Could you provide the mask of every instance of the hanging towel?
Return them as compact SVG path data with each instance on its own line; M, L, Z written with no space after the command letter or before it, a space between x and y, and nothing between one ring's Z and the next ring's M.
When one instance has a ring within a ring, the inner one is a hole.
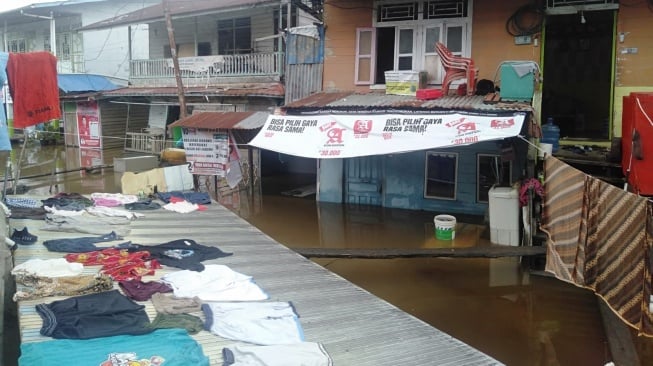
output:
M0 105L0 151L9 151L12 149L11 144L9 138L7 120L5 112L4 99L3 101L3 105ZM0 52L0 89L3 86L7 78L6 72L6 68L9 56L9 54L4 52Z
M56 66L57 62L55 56L48 52L32 52L30 53L10 53L8 58L7 71L10 91L13 99L14 123L14 128L23 128L60 118L61 114L59 103L59 97Z

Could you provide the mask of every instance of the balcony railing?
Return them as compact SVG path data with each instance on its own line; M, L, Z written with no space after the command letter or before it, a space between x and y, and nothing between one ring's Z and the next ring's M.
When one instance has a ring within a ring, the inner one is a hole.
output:
M282 51L271 53L259 53L236 55L221 55L190 57L179 58L179 64L180 72L184 86L205 86L229 82L264 80L279 80L284 71L284 60ZM155 59L151 60L131 60L130 65L130 81L133 86L175 86L176 84L172 59Z
M158 154L166 148L173 146L173 141L165 139L165 135L163 133L159 134L145 131L139 132L126 132L125 149L126 151L130 151L155 154Z

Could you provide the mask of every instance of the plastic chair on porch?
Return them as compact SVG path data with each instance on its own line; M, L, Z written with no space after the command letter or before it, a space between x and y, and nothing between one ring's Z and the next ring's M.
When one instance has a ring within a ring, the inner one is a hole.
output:
M467 83L467 95L475 95L475 87L476 77L478 73L478 69L476 68L472 59L454 55L445 45L440 42L436 42L436 50L440 58L445 73L442 84L443 95L448 95L450 85L454 80L465 79Z

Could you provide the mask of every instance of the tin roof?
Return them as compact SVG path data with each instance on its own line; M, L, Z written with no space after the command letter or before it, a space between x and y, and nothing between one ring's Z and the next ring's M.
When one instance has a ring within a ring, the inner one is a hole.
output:
M203 87L184 87L185 96L253 96L274 97L283 98L285 95L285 90L283 85L279 83L254 83L250 84L227 84L215 86ZM128 87L101 93L105 97L142 96L177 96L177 87Z
M415 96L389 95L381 91L377 92L361 93L350 91L338 91L336 92L320 92L286 105L282 108L289 114L300 113L315 113L346 112L355 113L375 111L381 112L405 110L434 111L450 111L454 110L475 111L481 113L493 113L523 111L532 111L532 107L529 103L521 102L512 102L484 103L485 96L445 96L431 100L419 100Z
M180 18L212 13L231 11L250 8L263 5L267 3L272 4L280 4L279 0L274 1L268 0L195 0L191 1L177 1L168 3L168 9L172 18ZM104 29L113 27L137 24L145 24L164 20L164 12L163 3L161 3L132 12L120 15L87 25L78 29L80 31Z
M171 124L170 127L174 127L179 126L184 127L210 129L254 129L261 128L265 123L269 114L268 112L200 112L179 120Z

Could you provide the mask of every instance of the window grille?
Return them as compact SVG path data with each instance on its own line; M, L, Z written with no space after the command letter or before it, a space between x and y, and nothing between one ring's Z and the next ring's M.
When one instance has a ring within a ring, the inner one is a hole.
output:
M399 21L414 20L418 19L418 2L410 2L412 3L394 4L385 4L379 5L378 10L378 22Z
M468 0L434 0L432 1L428 1L424 3L424 19L458 18L466 17L468 10Z
M547 8L551 8L567 6L595 5L618 4L618 0L547 0Z

